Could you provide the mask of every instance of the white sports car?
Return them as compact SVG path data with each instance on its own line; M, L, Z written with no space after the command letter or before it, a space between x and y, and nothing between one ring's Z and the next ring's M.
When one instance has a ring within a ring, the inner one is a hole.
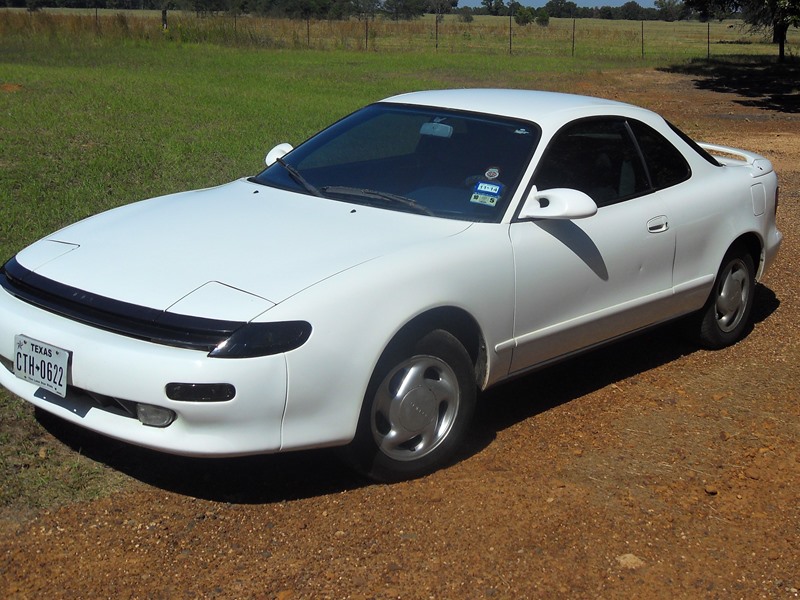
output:
M117 208L62 229L16 254L0 271L0 383L39 408L105 435L169 453L219 457L341 445L356 468L374 479L389 481L419 476L449 463L467 435L478 392L517 375L666 321L686 316L701 344L715 349L735 342L748 332L755 284L776 257L782 236L776 228L777 179L769 160L744 150L695 143L653 112L613 101L554 93L484 89L419 92L393 97L358 110L295 148L283 143L269 153L263 173L215 188L172 195Z

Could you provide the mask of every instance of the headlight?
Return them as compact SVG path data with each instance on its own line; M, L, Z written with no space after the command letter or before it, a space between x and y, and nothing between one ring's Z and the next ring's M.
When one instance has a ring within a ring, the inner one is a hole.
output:
M312 329L311 325L304 321L293 321L273 323L249 323L238 329L226 340L221 343L207 356L217 358L247 358L271 355L287 352L299 347L307 341L310 336Z

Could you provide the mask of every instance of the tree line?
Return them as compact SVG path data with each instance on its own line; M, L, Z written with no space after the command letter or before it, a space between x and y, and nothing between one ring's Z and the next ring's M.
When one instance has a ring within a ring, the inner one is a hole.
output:
M146 9L151 10L189 10L202 15L226 13L231 14L251 14L274 17L326 19L339 19L382 16L395 20L405 20L418 18L427 13L436 15L455 14L463 21L471 21L477 15L514 16L519 25L535 22L546 26L550 18L588 18L634 20L674 20L691 18L693 9L680 0L656 0L656 8L646 8L631 0L620 6L580 7L572 0L550 0L541 8L528 7L516 0L483 0L478 7L458 7L458 0L5 0L6 5L12 7L26 7L33 11L47 7L72 8L96 8L126 10Z
M643 7L638 2L631 0L620 6L581 7L571 0L549 0L544 6L537 8L523 5L516 0L512 0L507 4L502 0L482 0L481 7L475 10L482 14L505 16L513 15L519 24L526 24L534 21L528 17L540 17L536 22L542 25L541 17L551 18L589 18L615 20L655 20L672 21L692 18L692 10L679 0L655 0L655 7Z

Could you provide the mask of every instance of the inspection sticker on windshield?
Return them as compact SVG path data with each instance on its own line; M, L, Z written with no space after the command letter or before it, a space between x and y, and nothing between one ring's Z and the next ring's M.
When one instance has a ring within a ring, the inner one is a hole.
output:
M502 193L503 188L502 184L486 182L478 182L475 186L470 201L472 203L480 204L492 207L496 205Z

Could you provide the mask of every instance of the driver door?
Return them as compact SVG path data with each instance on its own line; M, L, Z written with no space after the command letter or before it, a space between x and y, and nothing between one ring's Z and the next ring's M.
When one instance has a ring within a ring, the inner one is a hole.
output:
M516 299L512 372L538 365L662 320L672 295L672 274L676 232L669 226L669 212L658 192L654 192L628 127L622 118L580 120L563 128L547 148L534 177L534 184L541 190L559 187L577 189L586 193L598 204L598 213L582 220L538 220L513 223L509 229L515 259Z

